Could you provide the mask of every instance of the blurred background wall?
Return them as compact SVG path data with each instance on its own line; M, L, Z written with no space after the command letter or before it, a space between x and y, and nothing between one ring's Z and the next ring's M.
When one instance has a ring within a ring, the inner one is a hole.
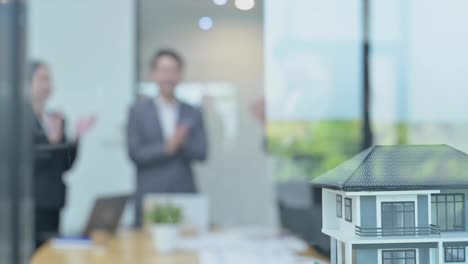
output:
M103 195L132 192L134 188L134 172L125 152L124 129L128 107L134 99L148 84L148 64L155 51L160 48L172 48L180 52L186 61L185 80L180 89L183 93L184 87L214 91L203 95L203 100L194 103L205 108L205 121L210 139L210 159L197 167L197 179L201 192L209 196L211 204L212 223L223 226L258 225L269 227L277 227L276 201L273 190L273 181L267 171L268 158L264 150L264 138L263 127L250 114L250 104L263 95L263 4L258 0L254 9L247 11L236 9L233 5L217 6L211 1L178 0L174 1L132 0L112 1L31 0L29 9L30 43L30 57L44 60L50 64L54 75L55 91L50 108L63 111L68 119L69 134L73 134L74 121L84 115L96 114L98 119L97 125L85 140L78 162L67 176L68 196L67 206L62 215L62 232L67 233L76 233L83 227L95 197ZM200 17L210 16L214 21L213 27L208 30L200 29ZM127 225L133 220L129 207L124 221ZM229 92L218 93L224 89Z
M81 231L96 197L116 193L128 193L134 189L133 172L125 153L124 128L128 107L132 100L135 77L135 5L133 0L79 0L30 0L29 5L29 49L31 58L45 60L52 69L55 88L51 104L51 109L63 111L67 117L69 134L73 134L76 119L84 115L96 114L98 121L92 132L82 143L78 160L73 169L66 177L68 189L67 206L62 215L62 232L72 233Z

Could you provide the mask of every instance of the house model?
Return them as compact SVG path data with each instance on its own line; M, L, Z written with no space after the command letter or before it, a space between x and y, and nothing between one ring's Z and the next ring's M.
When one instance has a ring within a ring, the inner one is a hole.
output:
M468 196L468 155L447 145L408 145L406 146L374 146L364 151L336 168L313 180L312 184L322 188L323 221L322 232L331 237L331 264L422 264L467 263L468 232L467 225L468 211L466 207Z

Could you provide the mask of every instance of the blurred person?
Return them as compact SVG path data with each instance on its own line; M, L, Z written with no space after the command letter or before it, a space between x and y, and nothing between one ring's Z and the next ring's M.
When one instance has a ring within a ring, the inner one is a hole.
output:
M250 112L255 120L263 127L265 127L267 125L267 121L265 107L265 98L266 97L262 96L253 101L250 106Z
M207 142L202 113L199 109L193 107L179 100L175 95L176 88L182 78L183 64L182 58L175 52L171 50L160 50L154 56L151 62L151 79L159 86L159 95L155 98L137 101L130 109L127 128L127 141L128 153L136 168L137 173L136 182L136 197L135 223L137 227L142 225L142 198L147 193L193 193L197 192L192 165L193 161L204 161L207 156Z
M250 106L250 112L253 118L261 125L263 132L262 144L262 148L264 151L268 151L268 146L267 125L267 118L265 106L265 98L266 97L262 96L253 101Z
M82 119L78 122L76 129L76 138L72 141L68 141L65 131L65 120L62 114L58 112L47 112L46 109L47 102L53 90L50 68L43 62L32 62L30 66L29 78L31 89L31 94L33 142L35 151L33 177L33 182L35 205L35 244L36 248L52 237L58 235L60 223L60 211L65 206L66 187L63 181L63 174L72 167L77 155L80 138L92 127L95 121L94 117Z

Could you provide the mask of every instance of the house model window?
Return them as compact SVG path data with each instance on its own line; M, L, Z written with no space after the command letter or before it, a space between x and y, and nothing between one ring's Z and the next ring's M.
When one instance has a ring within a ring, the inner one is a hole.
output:
M416 262L416 254L415 250L384 250L382 253L382 263L385 264L396 264L394 263L415 264Z
M465 263L465 247L461 246L459 247L446 247L445 252L445 262L450 263Z
M337 195L336 198L336 214L338 218L342 218L342 197L341 195Z
M349 198L345 198L345 220L349 222L352 222L352 200Z
M432 223L439 226L441 231L461 231L465 230L464 218L465 213L464 206L464 194L433 194L431 198L432 212Z
M398 236L414 234L415 220L415 209L414 202L384 202L381 207L382 213L382 231L383 235L389 235L391 236L400 235Z

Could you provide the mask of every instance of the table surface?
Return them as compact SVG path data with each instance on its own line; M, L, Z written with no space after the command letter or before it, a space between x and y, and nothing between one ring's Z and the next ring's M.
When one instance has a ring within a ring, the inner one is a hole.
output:
M50 242L41 247L34 255L31 264L80 264L84 263L97 264L125 264L129 263L148 264L194 264L198 263L198 254L195 252L176 252L168 254L158 254L153 247L150 235L142 231L126 231L113 236L101 233L92 236L97 246L92 249L57 249L52 246ZM308 256L323 260L327 260L318 254L315 250L311 249L303 255Z

